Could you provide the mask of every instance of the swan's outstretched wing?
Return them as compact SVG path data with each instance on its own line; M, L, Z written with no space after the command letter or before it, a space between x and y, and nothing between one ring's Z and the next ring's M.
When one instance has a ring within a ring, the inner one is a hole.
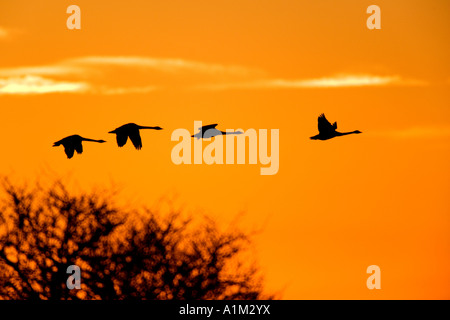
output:
M318 128L319 132L325 134L334 131L337 127L337 123L336 123L333 125L327 120L324 114L321 114L318 118Z
M136 149L139 150L142 148L142 143L141 138L139 132L139 130L135 130L137 131L130 132L129 136L131 141Z
M128 135L126 134L124 134L120 133L122 134L117 133L116 136L116 140L119 147L123 147L126 143L128 139Z
M204 132L210 129L214 129L218 124L209 124L211 125L206 125L201 127L200 129L203 133Z
M84 151L83 150L82 142L80 141L78 142L75 144L74 143L74 148L77 153L80 154ZM73 154L73 151L72 152Z
M68 159L71 159L73 157L74 153L74 147L71 145L64 145L64 149L65 153L66 154Z

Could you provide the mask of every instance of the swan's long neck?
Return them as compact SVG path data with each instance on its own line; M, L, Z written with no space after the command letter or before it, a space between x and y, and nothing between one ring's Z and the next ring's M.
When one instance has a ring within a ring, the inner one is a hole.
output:
M97 140L86 138L82 138L82 141L87 141L96 142L100 143L104 141L102 140Z
M155 127L147 126L138 126L140 130L141 129L160 129L160 127L156 126Z
M348 135L351 134L355 134L360 133L360 132L356 130L351 132L346 132L340 133L342 132L336 132L338 136Z
M230 132L225 132L221 131L222 135L226 135L239 134L243 134L243 133L242 131Z

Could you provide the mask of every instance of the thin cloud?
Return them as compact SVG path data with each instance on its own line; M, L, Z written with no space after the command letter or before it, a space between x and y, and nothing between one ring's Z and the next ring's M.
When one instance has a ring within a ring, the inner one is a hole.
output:
M59 76L68 75L100 73L107 67L116 66L131 69L148 70L150 69L168 73L176 74L178 72L187 72L214 75L249 76L255 76L264 74L261 70L232 65L211 64L181 59L170 59L135 56L87 56L85 57L73 58L64 60L53 64L33 66L22 66L6 68L0 68L0 76L46 75L52 75Z
M211 64L188 60L167 58L159 58L136 56L87 56L85 57L75 58L66 60L65 63L71 65L98 66L107 65L114 66L148 68L170 73L174 73L182 71L204 73L214 75L221 75L225 74L243 76L262 74L261 70L232 65Z
M60 92L79 92L110 95L129 94L145 94L167 86L182 87L189 87L192 83L199 82L198 77L205 81L217 82L218 79L222 80L226 79L231 81L249 79L259 76L263 74L260 70L231 65L211 64L181 59L159 58L140 56L86 56L67 59L51 64L0 68L0 78L2 82L2 94L49 93L56 92L56 88L62 88ZM157 72L163 73L171 77L163 84ZM122 75L125 70L128 77L132 77L130 81L123 80L118 74ZM40 81L47 81L47 87L41 85ZM133 74L139 72L139 77L133 78ZM141 86L138 81L146 81ZM55 90L45 88L54 86Z
M36 76L29 75L24 77L16 77L4 79L0 79L0 95L16 95L39 94L54 93L73 92L85 92L90 90L90 86L85 83L79 82L57 81Z
M197 86L198 89L217 90L242 89L255 89L284 88L288 89L303 88L327 88L350 87L383 86L394 85L417 86L422 86L428 83L419 80L409 79L405 79L399 76L357 75L339 75L332 77L325 77L313 79L299 79L295 80L277 79L266 79L247 82L218 84Z
M158 88L154 86L138 87L108 87L106 86L96 87L84 82L59 81L38 76L33 76L30 75L22 77L16 77L4 79L0 78L0 95L28 95L37 94L60 93L85 93L111 95L134 94L139 94L151 92L157 90Z
M98 90L97 91L102 94L109 95L133 94L142 94L152 92L159 89L155 86L147 86L145 87L130 87L114 88L104 87Z
M55 64L57 65L28 66L24 66L5 68L0 68L0 76L5 77L10 77L33 76L65 76L69 75L82 74L86 71L82 68L74 66L65 65L61 65Z
M78 89L68 90L63 92L85 92L108 95L117 94L143 94L151 92L157 89L170 88L217 91L224 90L296 89L333 88L360 87L405 86L423 86L429 84L423 81L404 78L398 75L350 74L340 74L332 76L307 79L284 79L268 76L265 72L258 69L232 65L213 64L181 59L148 57L144 56L85 56L62 60L52 64L32 66L23 66L4 68L0 68L0 76L16 82L20 79L31 77L46 79L55 83L75 84L75 86L68 85L68 88L75 88L77 84L83 83L85 90ZM161 77L159 73L163 73L165 77ZM3 80L4 86L9 85Z

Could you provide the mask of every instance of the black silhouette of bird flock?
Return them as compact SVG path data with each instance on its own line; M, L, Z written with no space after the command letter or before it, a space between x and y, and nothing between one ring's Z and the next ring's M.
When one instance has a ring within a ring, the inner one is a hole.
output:
M118 147L123 147L127 142L129 137L134 147L139 151L142 147L142 141L139 129L145 129L162 130L163 128L156 126L141 126L134 123L128 123L108 132L115 134ZM321 114L318 118L318 126L319 134L318 134L309 138L315 140L327 140L336 137L351 134L356 134L361 133L359 130L343 133L336 131L337 127L337 121L332 124L326 119L325 114ZM85 138L78 135L71 135L53 143L53 147L63 145L65 153L68 159L72 158L75 151L80 155L83 151L82 141L87 141L101 143L107 142L104 140L98 140ZM243 131L230 132L226 132L216 129L217 124L212 124L200 127L198 132L190 137L199 139L202 138L209 138L220 135L235 134L243 134Z

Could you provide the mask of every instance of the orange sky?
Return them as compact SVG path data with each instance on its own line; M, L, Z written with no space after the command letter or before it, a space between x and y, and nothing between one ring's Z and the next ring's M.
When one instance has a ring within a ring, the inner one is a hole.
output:
M282 0L150 1L132 0L125 2L48 0L36 2L15 0L0 2L0 90L2 153L0 160L1 173L32 180L39 176L61 176L80 188L119 184L124 198L134 202L152 204L166 194L177 194L179 202L192 212L199 210L212 216L225 226L241 211L247 211L240 224L246 229L264 228L255 240L257 259L265 276L268 290L281 291L283 299L450 299L450 293L450 172L449 168L450 146L450 73L449 52L450 3L446 1L316 1ZM179 127L193 131L193 120L219 124L221 129L280 129L280 170L275 176L259 175L260 165L173 165L170 156L175 143L170 140L171 132ZM164 127L163 131L142 131L143 149L137 152L130 144L118 150L114 137L107 132L127 122ZM53 142L74 133L90 138L109 140L103 145L84 143L84 153L68 161L61 148L51 148ZM311 141L308 137L317 134L317 116L322 112L343 131L361 130L364 134L323 141ZM381 290L367 290L366 267L373 264L381 267ZM381 30L368 30L366 9L371 3L381 7ZM66 8L75 3L81 8L81 30L68 30Z

